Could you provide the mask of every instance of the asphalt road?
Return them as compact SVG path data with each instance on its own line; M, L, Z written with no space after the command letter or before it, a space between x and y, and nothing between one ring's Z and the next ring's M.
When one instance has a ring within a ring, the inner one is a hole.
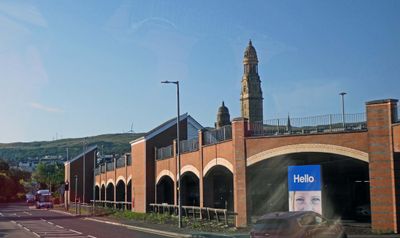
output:
M129 228L122 227L85 220L81 217L70 216L70 215L52 212L46 209L40 209L31 208L24 204L0 204L0 238L30 238L34 237L59 238L69 237L76 238L148 238L161 238L165 236L145 233L128 229Z

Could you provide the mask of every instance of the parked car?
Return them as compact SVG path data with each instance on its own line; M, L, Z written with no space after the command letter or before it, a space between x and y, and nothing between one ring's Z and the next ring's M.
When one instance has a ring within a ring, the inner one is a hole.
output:
M26 202L28 205L36 203L35 202L35 196L32 194L29 193L25 195L26 197Z
M36 208L38 209L43 208L53 208L53 205L52 198L51 194L49 190L38 190L35 195L36 204Z
M300 212L275 212L266 214L258 219L250 233L251 238L259 238L263 237L274 238L309 238L313 237L334 238L348 238L342 226L339 222L333 222L328 220L319 214L312 211L302 211Z

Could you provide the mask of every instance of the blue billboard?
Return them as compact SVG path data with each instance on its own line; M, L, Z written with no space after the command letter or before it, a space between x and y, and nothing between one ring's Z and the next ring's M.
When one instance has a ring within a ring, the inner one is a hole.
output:
M308 165L304 166L288 166L288 185L289 191L312 191L321 190L321 180L320 165Z
M314 211L318 213L322 214L321 187L321 165L307 165L305 166L288 166L288 179L289 201L289 211Z

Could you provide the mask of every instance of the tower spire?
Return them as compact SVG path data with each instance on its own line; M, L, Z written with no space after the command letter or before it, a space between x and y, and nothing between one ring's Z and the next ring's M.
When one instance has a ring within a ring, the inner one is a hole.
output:
M256 51L250 38L248 45L245 50L243 59L244 71L242 79L241 104L241 111L242 117L248 118L249 122L263 122L263 101L260 78L258 74L258 59Z

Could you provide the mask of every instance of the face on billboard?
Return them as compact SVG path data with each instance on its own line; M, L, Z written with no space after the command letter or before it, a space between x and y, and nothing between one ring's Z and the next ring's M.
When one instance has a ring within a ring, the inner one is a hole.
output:
M321 197L321 191L290 191L289 194L289 206L290 204L289 210L292 211L313 211L322 214Z
M289 199L289 211L313 211L322 214L321 191L321 180L320 165L309 165L305 166L288 166L288 177Z

